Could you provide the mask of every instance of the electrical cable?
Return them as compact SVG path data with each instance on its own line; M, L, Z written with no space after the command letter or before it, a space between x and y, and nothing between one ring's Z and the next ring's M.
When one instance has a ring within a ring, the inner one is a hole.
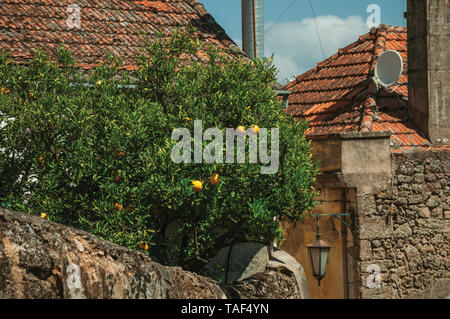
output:
M320 47L323 57L324 61L326 59L322 43L319 31L317 19L314 9L310 0L307 0L311 8L314 18L316 26L316 30Z
M272 25L263 33L265 34L272 28L285 13L298 1L296 0L294 0L282 13L278 16L274 23L272 23Z

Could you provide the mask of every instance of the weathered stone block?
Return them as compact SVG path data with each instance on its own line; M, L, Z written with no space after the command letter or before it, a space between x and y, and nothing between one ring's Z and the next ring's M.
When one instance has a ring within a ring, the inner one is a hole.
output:
M408 202L408 200L406 198L400 197L395 201L395 205L400 206L407 206Z
M426 203L427 206L431 209L438 207L441 203L440 198L436 196L431 196Z
M415 247L410 245L407 245L405 248L405 255L408 261L410 261L410 262L416 259L420 258L420 254L419 250Z
M397 171L399 174L400 175L405 175L409 176L413 174L414 172L414 167L415 167L413 163L409 162L405 162L401 164L400 164L397 170Z
M417 173L423 173L424 171L424 165L416 165L414 168L414 172Z
M296 280L296 282L298 289L298 293L301 299L309 299L309 294L307 282L306 277L303 266L292 256L286 252L277 248L274 248L269 262L266 269L270 270L284 268L291 271Z
M423 185L421 184L414 184L412 185L411 186L411 191L415 192L416 193L422 193L423 191Z
M429 207L424 207L419 210L419 216L422 218L430 218L431 214L428 208Z
M394 230L394 238L406 238L411 236L412 235L412 231L410 226L408 225L410 224L405 223Z
M450 211L444 211L444 217L446 220L450 220Z
M222 248L219 252L216 257L213 258L208 265L207 268L213 269L219 266L224 269L228 269L228 276L224 272L220 278L216 278L221 282L226 283L245 279L257 273L264 272L269 261L268 249L266 245L255 243L243 243L230 247Z
M360 228L360 238L363 239L378 239L389 238L390 236L390 232L389 228L385 226L385 222L383 218L379 217L379 218L364 219L361 223Z
M418 173L414 175L414 181L415 183L419 183L419 184L424 182L425 180L425 175L421 173Z
M417 195L412 195L408 196L407 201L408 199L408 204L413 204L411 205L422 203L424 199L422 194L415 194Z
M413 177L412 176L402 175L398 175L398 182L403 183L411 183L413 179Z
M374 259L376 260L380 260L384 259L386 254L385 253L384 249L380 247L381 248L376 248L372 250L372 254Z
M372 246L373 248L377 248L381 247L381 242L379 240L376 240L372 241Z

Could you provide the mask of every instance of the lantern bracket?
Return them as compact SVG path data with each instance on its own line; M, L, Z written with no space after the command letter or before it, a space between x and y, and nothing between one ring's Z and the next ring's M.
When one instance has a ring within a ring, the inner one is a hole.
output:
M318 218L322 216L332 216L336 218L348 227L349 227L353 228L354 224L354 219L355 215L352 209L349 213L345 213L329 214L313 214L312 216ZM341 216L350 216L351 218L351 222L350 224L341 218Z

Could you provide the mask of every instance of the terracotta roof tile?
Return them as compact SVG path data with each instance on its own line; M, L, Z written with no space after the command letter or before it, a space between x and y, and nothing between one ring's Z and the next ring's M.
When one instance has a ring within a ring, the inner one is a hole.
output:
M447 146L434 146L424 136L417 127L407 116L408 85L407 68L407 32L405 28L382 25L359 37L357 41L338 51L335 55L320 63L313 69L299 76L293 81L286 85L286 89L292 92L289 98L289 106L286 113L309 121L309 127L306 133L312 139L316 134L349 132L388 131L392 133L391 140L392 152L399 152L415 149L423 149L446 148ZM404 73L394 85L386 89L382 88L378 91L372 79L377 58L387 50L395 50L399 52L404 62Z
M80 67L89 69L99 65L101 59L105 58L108 53L115 53L122 57L124 64L127 68L134 68L136 55L141 44L139 33L144 32L154 39L159 32L167 35L176 28L184 29L189 23L195 26L200 30L198 35L201 40L212 43L223 49L231 56L246 56L226 34L224 30L219 26L198 0L164 0L158 1L146 0L142 1L126 0L81 0L77 1L61 0L2 0L0 7L0 48L4 49L16 62L22 62L33 56L38 48L42 48L47 52L53 55L58 47L64 42L69 50L74 52ZM77 3L81 10L81 29L70 28L66 22L69 16L67 12L68 4Z

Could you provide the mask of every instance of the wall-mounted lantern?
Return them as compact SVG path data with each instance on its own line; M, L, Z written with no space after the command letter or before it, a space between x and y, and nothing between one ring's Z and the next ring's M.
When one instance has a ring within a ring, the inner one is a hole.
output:
M313 272L314 277L318 280L319 287L321 280L325 277L326 273L326 268L330 251L332 247L328 245L328 244L325 240L321 239L319 224L319 216L333 216L339 219L343 223L347 226L352 226L353 223L350 225L343 221L339 216L351 216L353 220L353 213L348 213L344 214L322 214L312 215L317 218L317 227L316 240L306 246L308 251Z
M319 228L319 216L317 216L317 227L316 240L313 242L307 245L308 252L309 254L314 276L318 281L319 287L321 281L325 276L329 253L331 248L326 241L322 240Z

